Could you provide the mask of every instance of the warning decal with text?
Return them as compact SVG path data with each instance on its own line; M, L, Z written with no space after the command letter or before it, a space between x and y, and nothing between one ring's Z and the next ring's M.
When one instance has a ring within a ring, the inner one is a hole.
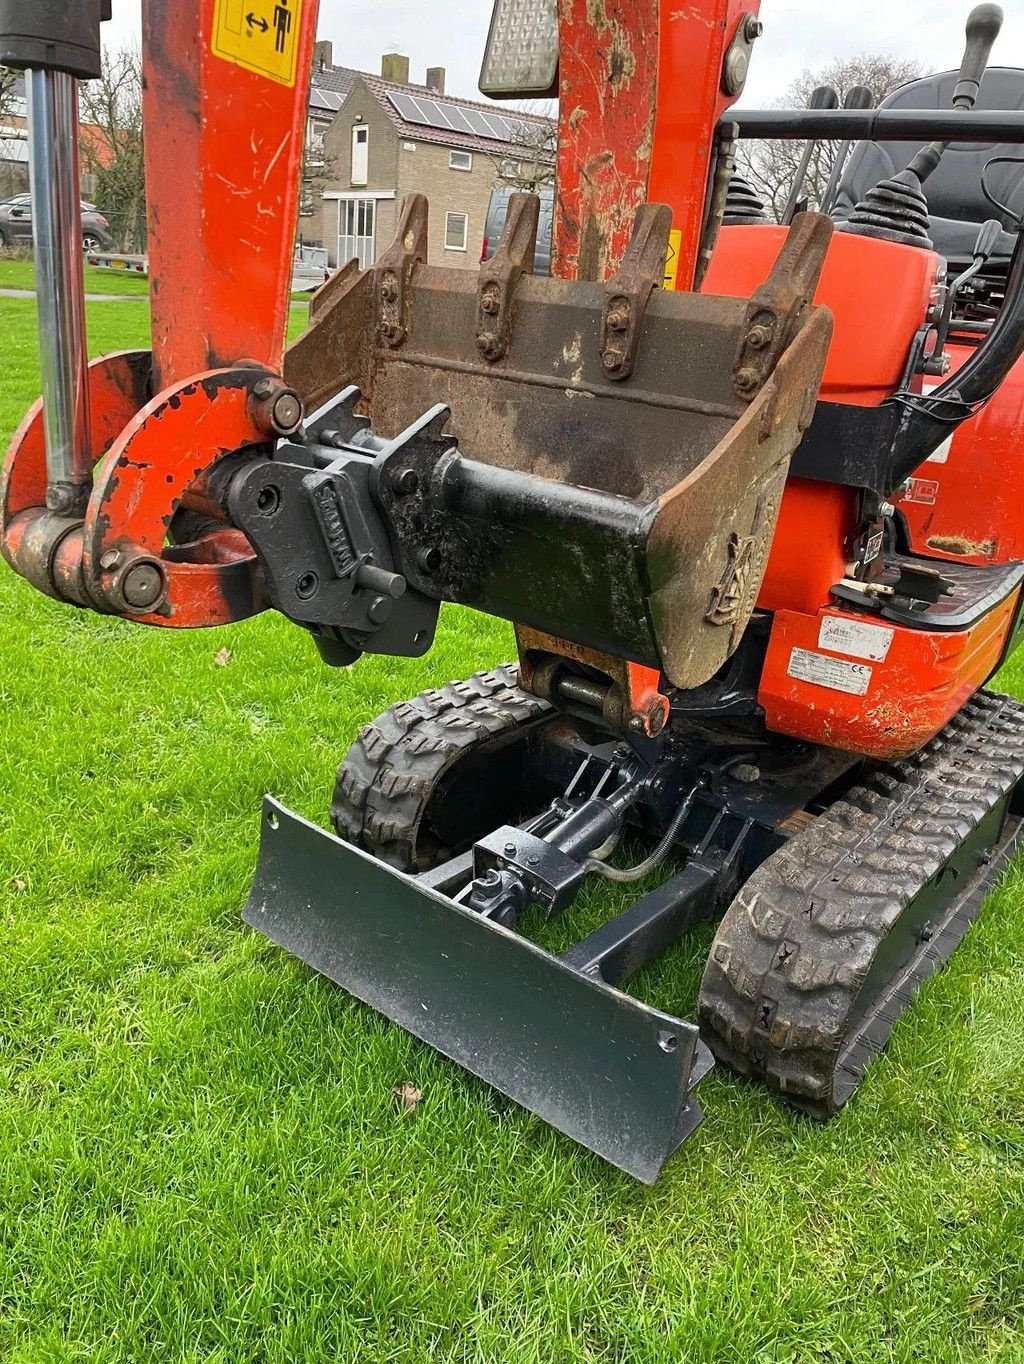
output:
M219 57L289 87L295 86L303 0L217 0L214 14L212 50Z
M664 279L664 289L669 290L675 290L677 286L680 250L682 242L682 233L680 229L671 229L669 243L669 250L667 258Z

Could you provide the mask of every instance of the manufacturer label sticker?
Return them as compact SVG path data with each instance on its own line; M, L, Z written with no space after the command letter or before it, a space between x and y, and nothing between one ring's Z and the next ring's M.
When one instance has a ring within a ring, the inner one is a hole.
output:
M298 49L304 0L216 0L213 25L212 50L216 56L289 87L295 87Z
M894 635L894 630L873 624L835 617L825 617L822 621L819 632L818 647L855 658L879 662L886 660Z
M836 691L856 696L866 696L874 670L867 665L848 662L800 648L793 648L787 670L789 677Z

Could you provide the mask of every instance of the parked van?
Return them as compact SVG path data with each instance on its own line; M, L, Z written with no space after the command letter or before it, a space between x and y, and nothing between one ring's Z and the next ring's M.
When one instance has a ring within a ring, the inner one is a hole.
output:
M540 210L534 272L538 275L551 275L554 193L554 188L543 188L538 191L540 202ZM492 190L487 214L481 261L489 260L496 249L507 218L509 200L516 191L512 186L501 186Z

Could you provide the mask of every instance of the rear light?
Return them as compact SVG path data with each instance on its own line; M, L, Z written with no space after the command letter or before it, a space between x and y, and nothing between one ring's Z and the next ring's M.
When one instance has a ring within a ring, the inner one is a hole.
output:
M489 237L485 235L483 241L481 257L480 258L481 262L485 262L489 257Z
M107 219L101 215L96 214L96 220L97 224L104 229L109 229L109 223Z
M494 98L539 97L555 97L558 92L559 29L557 0L495 0L492 19L479 84L481 92Z

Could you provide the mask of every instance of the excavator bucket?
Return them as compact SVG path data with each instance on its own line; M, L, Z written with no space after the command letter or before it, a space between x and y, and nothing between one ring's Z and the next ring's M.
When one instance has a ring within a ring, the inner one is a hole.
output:
M831 221L811 213L798 217L768 278L749 300L664 290L671 217L665 206L643 205L622 267L606 284L532 276L538 197L514 195L499 248L479 273L426 265L427 204L421 195L406 200L395 244L371 270L344 270L316 296L310 328L287 354L285 375L313 411L350 386L361 393L359 412L376 438L394 441L433 413L449 417L450 437L399 450L376 480L377 510L385 514L407 583L430 598L462 603L545 633L661 670L674 686L690 688L706 683L734 652L755 607L792 454L813 414L831 331L831 315L811 304L832 233ZM271 474L259 470L235 507L258 551L265 520L250 514ZM289 597L274 604L300 620L302 604ZM457 442L458 467L448 458Z
M401 873L266 798L259 865L244 920L359 999L588 1148L643 1182L653 1183L666 1159L699 1124L702 1114L691 1090L713 1064L693 1024L654 1009L604 983L600 976L580 971L510 930L448 899L423 879Z

